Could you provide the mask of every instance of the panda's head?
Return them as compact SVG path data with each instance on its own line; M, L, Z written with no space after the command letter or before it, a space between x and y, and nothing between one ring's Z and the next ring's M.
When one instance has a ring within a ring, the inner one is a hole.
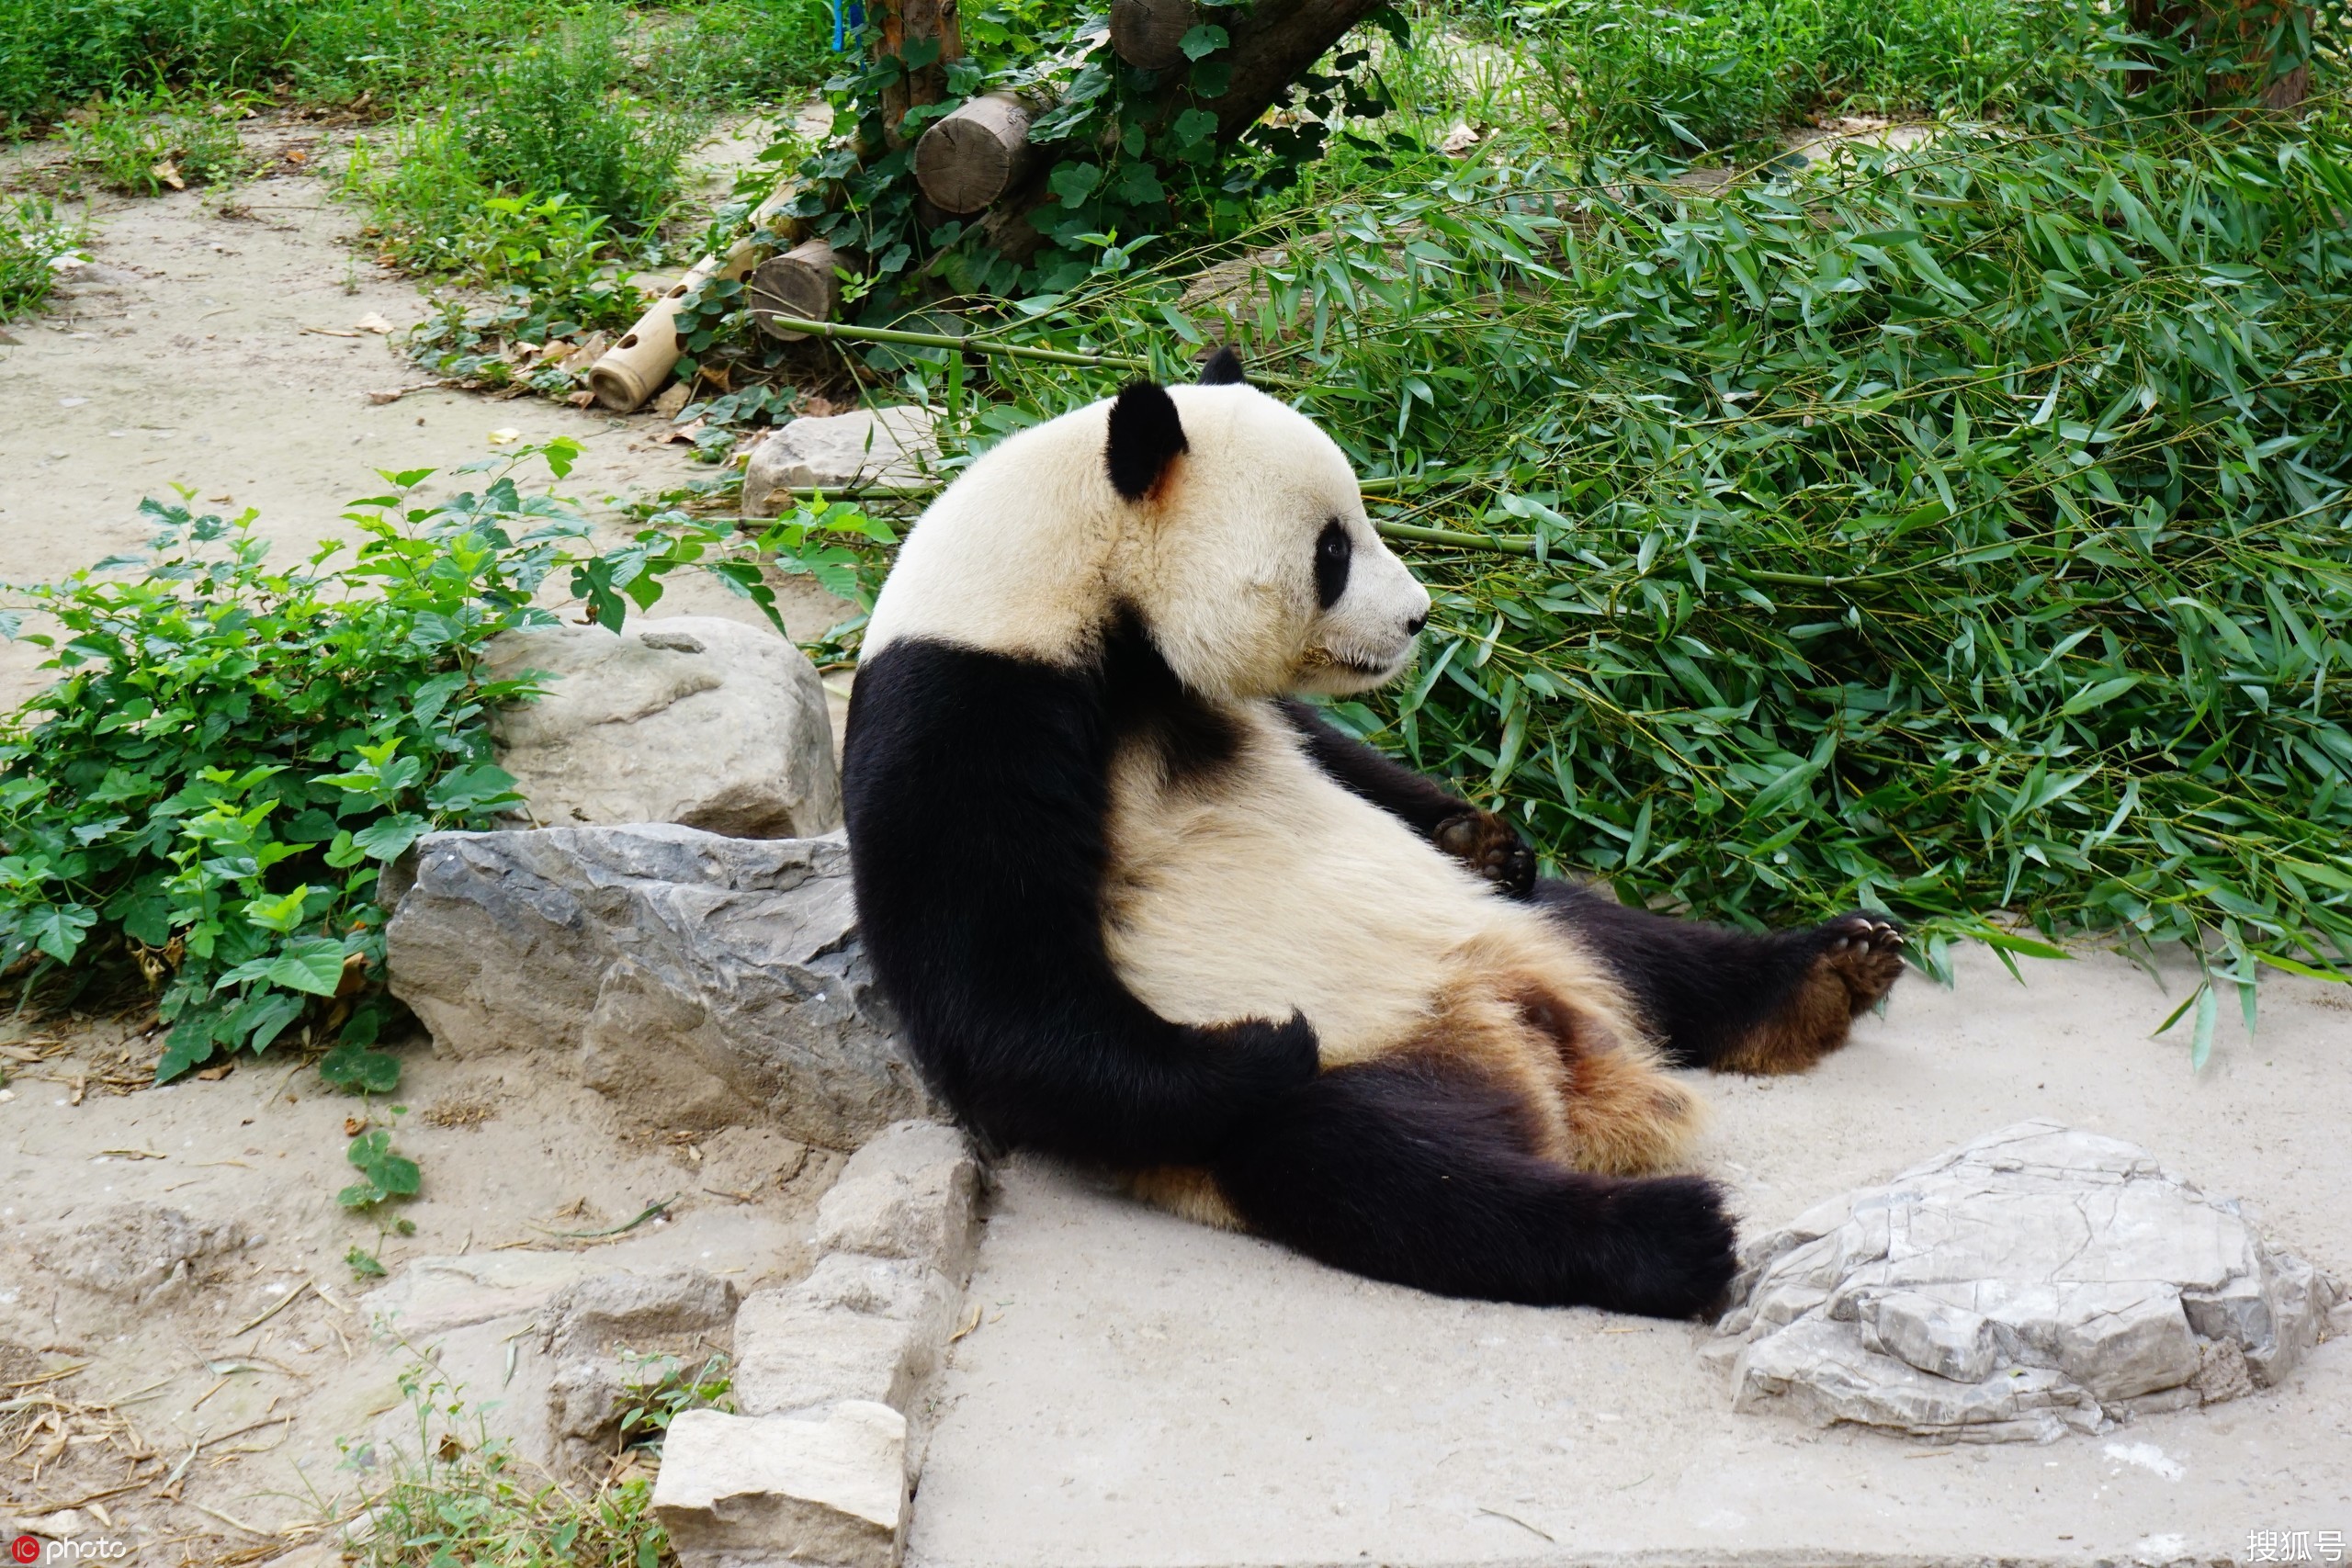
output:
M1085 660L1123 617L1138 620L1173 671L1195 692L1240 699L1289 693L1349 694L1377 686L1403 670L1430 610L1430 596L1374 532L1353 471L1338 446L1305 416L1246 382L1230 353L1219 353L1195 385L1134 384L1117 396L1017 434L982 457L931 506L907 540L865 633L868 656L897 637L923 636L1059 663Z
M1194 689L1238 696L1290 692L1351 694L1380 685L1403 670L1430 610L1430 595L1379 538L1367 516L1355 474L1336 443L1305 416L1245 382L1229 351L1219 353L1197 387L1129 386L1110 404L1105 423L1103 468L1125 516L1125 545L1110 561L1113 592L1141 615L1164 659Z

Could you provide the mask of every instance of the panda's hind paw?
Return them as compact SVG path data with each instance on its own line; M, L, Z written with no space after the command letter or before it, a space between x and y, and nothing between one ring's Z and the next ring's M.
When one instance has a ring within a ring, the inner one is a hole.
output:
M1857 1016L1878 1004L1887 994L1903 973L1905 938L1899 926L1883 917L1857 911L1826 923L1816 931L1822 943L1815 967L1835 976L1847 991L1849 1016Z
M1433 844L1513 898L1524 898L1532 891L1537 873L1536 855L1511 824L1500 816L1473 807L1440 822L1430 835Z

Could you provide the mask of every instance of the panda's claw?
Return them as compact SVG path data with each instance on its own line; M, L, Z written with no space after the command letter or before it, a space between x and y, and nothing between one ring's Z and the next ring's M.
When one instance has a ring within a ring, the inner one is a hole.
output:
M1536 879L1537 861L1534 853L1512 825L1498 815L1473 807L1440 822L1430 836L1433 844L1513 898L1524 898L1532 893Z

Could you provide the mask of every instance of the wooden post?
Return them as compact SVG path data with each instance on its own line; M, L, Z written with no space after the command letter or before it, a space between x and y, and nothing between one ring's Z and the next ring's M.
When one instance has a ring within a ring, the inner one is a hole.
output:
M1201 19L1201 9L1194 0L1112 0L1108 29L1113 49L1123 62L1138 69L1160 71L1182 65L1186 59L1180 41Z
M1015 184L1029 159L1028 132L1032 116L1029 107L1012 94L997 94L971 100L926 130L917 144L913 171L923 195L944 213L964 216L983 211Z
M838 309L842 293L835 252L827 241L817 237L761 264L752 273L746 290L747 302L761 331L784 342L804 341L809 334L789 329L786 321L829 321Z
M935 39L941 45L936 61L909 73L885 91L883 104L885 130L893 148L904 144L899 124L911 107L940 102L945 96L945 63L963 55L956 0L878 0L879 28L876 48L881 55L902 55L910 45Z

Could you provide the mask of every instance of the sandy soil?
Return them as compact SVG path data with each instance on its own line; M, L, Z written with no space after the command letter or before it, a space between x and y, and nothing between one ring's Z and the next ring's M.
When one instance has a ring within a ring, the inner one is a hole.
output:
M0 1021L0 1536L46 1521L49 1533L131 1543L141 1562L331 1561L335 1521L382 1482L382 1470L348 1465L337 1443L397 1432L408 1406L396 1382L412 1349L371 1337L367 1288L343 1259L357 1245L394 1272L420 1258L479 1258L506 1283L680 1261L726 1274L747 1292L803 1270L808 1214L839 1162L768 1132L729 1130L696 1142L629 1119L592 1093L501 1063L436 1061L420 1042L408 1046L395 1144L425 1171L406 1237L338 1207L348 1117L366 1111L279 1054L215 1080L146 1088L156 1046L135 1018ZM456 466L489 455L492 430L581 440L586 454L563 491L584 501L664 490L707 472L654 437L665 421L441 389L361 321L372 315L403 329L426 313L418 288L354 243L363 216L333 194L350 130L280 119L251 126L246 141L275 171L233 191L93 199L94 262L69 274L49 315L10 325L0 354L0 581L46 581L147 540L137 502L183 485L221 510L256 508L262 532L290 554L334 532L346 500L382 489L374 469ZM62 1273L77 1225L125 1201L158 1201L200 1223L236 1224L256 1239L209 1261L186 1283L143 1303L84 1289ZM661 612L759 615L705 578L676 583ZM12 705L41 684L36 647L0 644L0 700ZM741 125L715 137L704 162L713 184L770 138ZM842 605L785 583L793 631L812 636L839 618ZM37 181L54 147L0 153L0 190ZM548 1233L616 1227L665 1199L666 1215L607 1241L563 1240ZM497 1399L475 1354L467 1398ZM383 404L368 392L422 388Z
M1700 1360L1705 1329L1603 1314L1443 1300L1333 1272L1258 1240L1189 1225L1050 1166L1022 1159L1003 1171L970 1294L987 1314L928 1392L938 1407L908 1552L923 1568L1523 1564L1562 1568L2200 1564L2244 1561L2252 1531L2352 1532L2352 1335L2325 1342L2278 1389L2052 1444L1948 1448L1846 1427L1817 1431L1780 1415L1733 1415L1725 1384ZM2255 1038L2226 1019L2207 1070L2191 1075L2185 1041L2148 1038L2189 984L2185 964L2168 967L2169 994L2113 954L2026 964L2020 987L1985 949L1965 949L1950 992L1910 975L1849 1046L1804 1076L1781 1079L1688 1078L1717 1111L1702 1163L1730 1184L1751 1232L2004 1125L2042 1115L2140 1144L2209 1192L2245 1199L2278 1242L2352 1280L2352 999L2343 987L2266 975Z

